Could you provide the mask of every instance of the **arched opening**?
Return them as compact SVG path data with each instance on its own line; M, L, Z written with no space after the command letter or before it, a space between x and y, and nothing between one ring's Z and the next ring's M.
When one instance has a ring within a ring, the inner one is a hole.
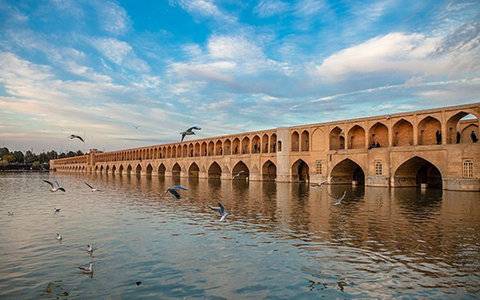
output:
M268 134L264 134L262 137L262 148L261 152L264 153L268 153L269 151L269 138Z
M108 164L106 167L106 174L108 174L110 170L110 168ZM77 171L79 168L80 167L77 167Z
M291 171L292 177L292 181L307 182L309 181L309 168L308 164L303 161L304 160L298 159L292 166Z
M335 166L332 170L330 175L332 183L337 184L345 184L360 185L364 185L365 181L365 175L363 170L358 164L353 161L349 159L344 159Z
M355 125L349 130L347 135L348 137L348 149L360 149L365 148L365 131L361 126L357 125Z
M299 136L298 132L294 131L291 135L291 150L292 152L296 152L299 151Z
M181 168L179 164L177 163L175 163L172 169L172 176L175 177L179 177L181 174Z
M200 170L198 166L194 161L190 166L188 170L188 176L192 178L198 178Z
M114 164L112 167L112 175L115 175L116 171L116 167ZM81 168L84 169L84 168L85 167Z
M250 152L250 139L248 137L244 137L242 140L242 154L249 154Z
M275 133L270 136L270 153L276 153L277 149L277 135Z
M214 154L214 142L212 141L211 140L208 144L208 156L213 156Z
M269 160L265 162L262 167L262 179L266 181L274 181L276 178L277 169L275 164Z
M233 141L232 150L232 154L236 155L240 153L239 150L240 152L240 140L237 138L236 137Z
M395 187L411 187L420 186L423 184L431 188L442 188L442 176L440 170L434 165L428 161L420 157L416 156L406 161L397 168L394 175L394 181L392 185Z
M219 156L223 155L223 151L222 142L219 140L218 140L215 145L215 155Z
M478 118L474 115L466 112L459 112L450 118L447 122L447 144L458 144L463 143L467 144L472 143L478 143L479 139L479 122Z
M382 123L378 122L372 126L369 131L369 139L368 146L369 144L369 149L374 148L387 147L389 146L388 135L388 130L387 126Z
M228 139L227 138L223 144L224 146L224 155L230 155L231 153L231 141Z
M194 157L194 146L191 142L188 147L188 156L190 157Z
M330 149L331 150L336 150L345 149L345 139L344 134L341 128L337 127L333 128L335 129L332 129L329 135Z
M304 130L301 135L301 151L309 151L309 132L306 130Z
M261 149L260 142L260 137L257 135L256 134L252 140L252 147L251 152L254 154L260 153Z
M171 150L171 146L168 146L167 149L167 158L171 158L172 156Z
M182 148L179 144L176 148L176 154L177 152L176 156L178 157L182 157Z
M151 176L153 171L153 168L151 164L148 164L146 170L146 174L147 176Z
M201 152L200 151L200 143L196 142L198 143L195 143L194 151L194 155L195 157L199 157Z
M185 143L182 147L183 158L184 157L188 157L188 147Z
M132 171L132 167L133 166L129 165L127 167L127 172L126 172L128 176L130 176Z
M413 145L413 125L409 122L404 119L400 119L402 120L397 121L393 127L393 146L406 146Z
M418 126L418 145L433 145L438 144L438 145L442 144L441 124L440 121L433 117L429 116L421 121Z
M247 166L244 162L240 161L233 167L232 174L233 179L240 179L244 180L249 177L249 170Z
M221 178L221 175L222 171L220 166L217 162L213 162L208 169L208 178L212 178L219 179Z
M123 175L124 168L123 165L120 165L119 168L119 174L122 175Z
M159 165L158 170L158 176L163 177L164 177L166 172L166 168L164 164L163 163Z
M141 175L141 172L142 168L140 164L139 164L136 166L136 170L135 171L136 175Z
M201 156L207 156L207 143L205 142L204 141L201 145Z
M100 168L100 173L103 173L104 168L102 164Z

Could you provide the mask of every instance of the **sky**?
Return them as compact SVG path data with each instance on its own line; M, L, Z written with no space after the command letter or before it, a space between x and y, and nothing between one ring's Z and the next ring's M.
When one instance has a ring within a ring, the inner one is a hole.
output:
M177 141L181 130L194 125L202 127L198 138L240 132L462 104L480 102L480 6L478 1L406 0L369 1L285 0L236 1L232 0L142 0L114 1L60 0L42 1L0 0L0 145L19 150L87 150L93 147L104 151ZM71 133L85 137L85 144L67 139Z

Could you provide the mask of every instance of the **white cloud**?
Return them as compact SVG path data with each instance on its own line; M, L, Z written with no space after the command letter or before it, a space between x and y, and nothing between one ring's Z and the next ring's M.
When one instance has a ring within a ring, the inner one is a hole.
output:
M98 11L98 17L103 29L108 32L114 34L118 35L123 34L128 31L130 22L128 16L126 12L122 7L115 3L110 1L97 1L99 2L94 2Z
M214 36L209 39L207 48L211 57L215 59L225 59L237 61L241 60L262 59L263 55L262 49L246 38L242 36L224 36Z
M317 14L325 8L325 4L324 1L320 0L301 0L296 4L295 9L295 14L298 16L306 17L310 17Z
M289 5L286 3L282 1L278 0L261 0L254 9L255 14L256 14L261 17L269 17L287 12L289 9Z
M323 79L327 81L337 81L356 74L367 73L379 73L392 72L410 74L427 74L431 75L438 74L451 74L455 72L463 72L467 69L471 70L478 69L479 65L473 57L478 55L477 50L459 51L448 53L441 55L434 55L442 43L442 39L437 37L430 37L420 34L391 33L384 36L376 37L360 44L340 51L326 58L316 69L317 74Z
M178 0L178 2L182 8L193 14L195 14L206 17L211 17L215 19L220 21L231 22L235 22L237 18L220 10L216 4L210 0Z
M125 67L132 70L140 72L149 72L149 67L147 63L137 57L132 47L127 42L123 41L113 38L98 38L91 40L93 46L108 59L114 63L120 66Z

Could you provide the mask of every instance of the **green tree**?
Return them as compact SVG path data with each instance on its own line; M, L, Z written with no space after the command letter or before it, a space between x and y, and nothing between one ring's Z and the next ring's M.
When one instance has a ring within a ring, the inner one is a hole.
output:
M5 155L10 153L8 148L4 147L2 148L0 148L0 158L1 158Z
M28 163L33 163L36 159L37 161L37 156L29 150L27 150L25 154L25 162Z
M20 151L15 151L12 153L15 159L14 161L18 163L23 163L24 161L24 154Z

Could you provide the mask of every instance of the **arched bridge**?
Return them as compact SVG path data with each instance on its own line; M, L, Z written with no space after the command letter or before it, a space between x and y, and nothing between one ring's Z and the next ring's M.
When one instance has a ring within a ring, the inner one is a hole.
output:
M283 182L308 181L319 182L326 180L332 184L350 184L392 187L417 186L440 187L444 189L480 191L480 152L479 131L480 103L464 105L371 117L258 131L189 141L107 152L92 150L87 155L54 160L50 164L50 170L68 172L92 172L116 175L169 176L229 179L272 180Z

